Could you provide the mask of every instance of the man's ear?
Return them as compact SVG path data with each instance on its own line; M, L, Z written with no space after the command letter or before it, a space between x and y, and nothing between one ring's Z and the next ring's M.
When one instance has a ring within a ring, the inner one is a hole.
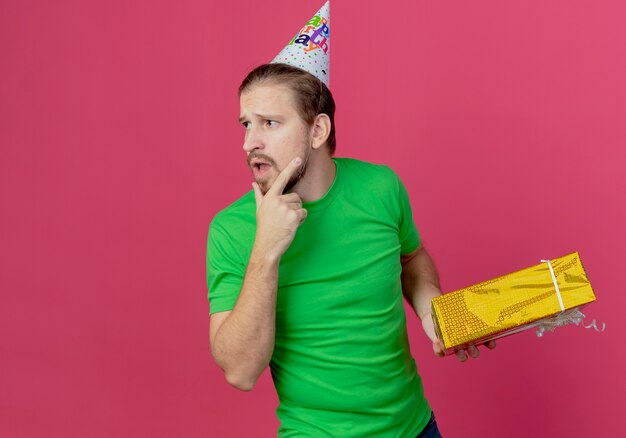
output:
M325 144L330 134L331 128L331 122L328 115L322 113L317 115L314 121L312 129L312 147L317 150Z

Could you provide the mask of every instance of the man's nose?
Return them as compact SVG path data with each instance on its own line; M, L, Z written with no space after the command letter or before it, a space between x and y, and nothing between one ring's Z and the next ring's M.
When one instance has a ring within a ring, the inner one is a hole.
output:
M256 149L264 149L264 144L263 140L262 135L258 130L251 126L247 131L243 147L244 151L249 153Z

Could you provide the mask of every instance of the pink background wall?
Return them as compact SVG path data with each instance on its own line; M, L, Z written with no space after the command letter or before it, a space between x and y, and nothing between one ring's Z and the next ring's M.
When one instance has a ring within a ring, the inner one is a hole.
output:
M276 397L267 373L251 394L230 389L209 356L205 261L206 226L215 213L249 189L251 177L244 161L236 88L249 69L272 58L321 4L323 0L255 2L215 1L3 1L0 13L0 430L2 437L269 437L274 434ZM539 340L530 331L500 341L498 348L469 363L434 357L414 317L408 318L412 348L445 437L558 436L624 436L626 411L624 266L626 209L626 8L621 1L404 1L368 3L334 0L331 9L332 45L331 87L337 102L338 154L391 165L405 181L412 199L416 223L439 268L446 292L576 250L580 251L599 299L587 312L608 324L604 334L569 326Z

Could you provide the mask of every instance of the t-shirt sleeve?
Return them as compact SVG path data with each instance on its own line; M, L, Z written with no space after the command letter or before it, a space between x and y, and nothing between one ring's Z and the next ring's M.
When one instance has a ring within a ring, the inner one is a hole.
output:
M400 178L396 176L398 184L398 191L400 212L399 227L399 236L401 247L401 254L407 254L417 249L420 244L420 237L413 220L412 210L409 197L406 189Z
M228 234L219 224L213 221L209 228L207 248L207 275L208 297L210 308L210 314L225 311L232 310L237 300L242 285L245 272L245 267Z

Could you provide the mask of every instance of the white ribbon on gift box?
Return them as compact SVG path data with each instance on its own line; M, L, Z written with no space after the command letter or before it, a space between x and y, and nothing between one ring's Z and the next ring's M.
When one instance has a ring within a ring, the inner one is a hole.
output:
M551 276L554 284L555 290L561 309L561 313L537 322L538 328L536 333L538 337L542 337L545 331L553 331L558 327L570 324L581 325L585 317L585 316L577 307L566 311L563 302L558 283L550 260L541 260L542 264L544 262L548 264ZM595 319L588 325L582 325L585 329L594 328L597 332L601 332L605 330L606 325L602 322L602 329L598 328Z

